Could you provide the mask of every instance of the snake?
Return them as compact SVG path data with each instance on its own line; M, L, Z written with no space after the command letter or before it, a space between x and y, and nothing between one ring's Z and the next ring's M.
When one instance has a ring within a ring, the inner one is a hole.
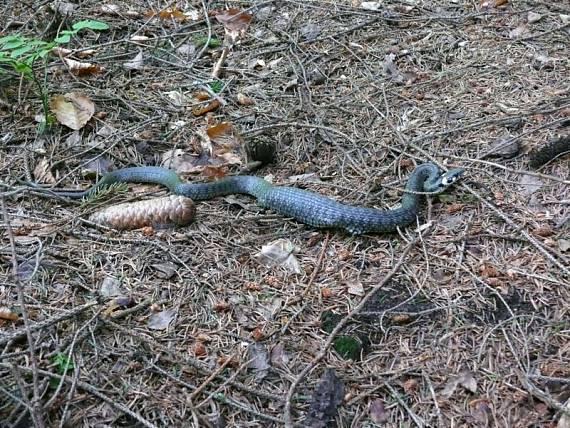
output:
M342 229L351 234L356 235L367 233L389 233L414 222L420 211L422 193L437 193L442 192L458 180L465 171L459 167L444 173L433 163L425 163L417 166L411 174L406 184L400 207L389 210L380 210L373 208L344 204L314 192L294 187L274 185L262 178L244 175L231 176L215 181L203 183L184 182L175 171L156 166L128 167L106 173L95 185L85 191L75 191L57 190L56 195L76 199L90 197L105 187L118 183L151 183L165 186L173 194L185 196L198 201L231 194L245 194L255 197L258 205L313 227L320 228Z

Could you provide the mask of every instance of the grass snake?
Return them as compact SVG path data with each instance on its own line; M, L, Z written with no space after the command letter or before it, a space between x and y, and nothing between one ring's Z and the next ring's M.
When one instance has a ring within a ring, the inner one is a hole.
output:
M261 178L253 176L234 176L207 183L193 183L183 182L175 172L164 168L151 166L124 168L105 174L100 181L88 190L76 192L68 191L56 191L58 195L73 198L89 197L104 187L116 183L125 182L152 183L164 185L174 194L186 196L194 200L206 200L219 196L234 194L246 194L255 197L259 206L270 209L278 213L314 227L343 229L352 234L392 232L415 221L420 209L421 192L441 192L454 183L463 174L463 169L454 169L442 174L437 166L431 163L425 163L416 167L408 180L400 207L392 210L381 210L344 204L310 191L292 187L276 186Z

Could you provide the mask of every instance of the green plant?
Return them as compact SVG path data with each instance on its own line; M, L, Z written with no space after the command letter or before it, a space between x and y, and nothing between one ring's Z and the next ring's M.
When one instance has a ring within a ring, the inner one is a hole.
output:
M215 93L220 93L224 86L223 82L218 80L217 80L210 83L209 84L210 89Z
M58 353L52 357L52 361L56 367L56 371L61 375L65 375L69 371L75 370L74 364L65 354Z
M206 36L199 36L194 39L194 44L198 47L204 46L207 42L209 48L216 48L221 46L223 42L219 39L215 37L210 38L210 39L208 43L208 37Z
M0 37L0 72L2 72L2 66L7 66L12 68L19 73L25 78L34 82L38 89L42 103L45 121L43 127L47 125L49 121L49 117L48 94L45 88L45 80L46 76L45 67L47 64L47 56L51 50L60 45L68 43L73 35L84 29L90 29L96 31L105 30L109 28L106 23L94 20L84 20L78 22L73 25L71 30L64 30L52 41L48 42L41 40L27 37L17 34ZM44 60L44 82L41 83L34 71L34 66L37 60Z

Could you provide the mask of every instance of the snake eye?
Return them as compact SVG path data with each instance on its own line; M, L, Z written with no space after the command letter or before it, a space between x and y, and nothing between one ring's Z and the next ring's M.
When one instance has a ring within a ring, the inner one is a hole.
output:
M448 186L452 184L458 179L458 175L446 175L442 177L442 185L444 186Z

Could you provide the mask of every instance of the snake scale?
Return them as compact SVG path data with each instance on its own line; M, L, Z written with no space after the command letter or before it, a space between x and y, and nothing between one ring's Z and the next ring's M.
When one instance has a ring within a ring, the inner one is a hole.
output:
M194 200L206 200L219 196L231 194L247 194L256 198L258 205L311 226L322 228L336 228L343 229L352 234L391 232L415 221L420 209L420 192L441 192L454 183L463 174L463 169L454 169L442 174L436 165L427 162L416 167L406 185L406 191L401 202L401 207L391 210L381 210L344 204L316 193L298 188L273 185L264 179L252 176L234 176L207 183L193 183L183 182L175 172L164 168L151 166L124 168L105 174L100 181L88 190L76 192L68 191L57 191L57 195L73 198L89 197L105 186L121 182L154 183L166 186L171 193L188 197Z

